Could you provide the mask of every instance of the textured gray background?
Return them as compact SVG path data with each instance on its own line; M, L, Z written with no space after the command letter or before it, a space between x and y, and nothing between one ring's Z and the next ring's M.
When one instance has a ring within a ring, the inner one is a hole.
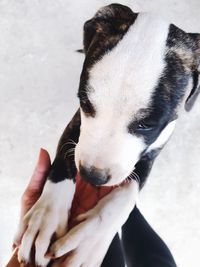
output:
M76 95L83 56L73 51L82 47L82 26L85 20L91 17L98 8L105 4L113 3L111 1L95 0L79 1L56 0L0 0L0 144L0 265L1 267L10 254L11 242L16 226L19 211L20 197L33 169L40 147L48 149L53 157L57 142L66 124L78 106ZM200 176L199 156L200 146L199 140L200 128L200 99L190 114L183 113L174 135L157 160L148 182L140 197L140 207L146 217L171 248L179 267L195 267L199 265L200 232L199 228L200 212ZM187 31L200 32L200 0L154 0L150 1L144 0L127 1L119 2L128 5L137 11L153 11L162 15Z

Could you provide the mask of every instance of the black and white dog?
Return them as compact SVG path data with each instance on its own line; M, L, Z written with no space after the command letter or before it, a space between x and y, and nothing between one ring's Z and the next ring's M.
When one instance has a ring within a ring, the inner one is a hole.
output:
M119 229L126 221L135 204L139 190L143 186L150 171L155 158L168 140L174 130L179 111L183 105L188 112L194 103L199 92L200 35L187 33L173 25L151 14L145 13L137 14L127 7L119 4L113 4L100 9L91 20L87 21L84 26L84 45L85 59L81 75L78 96L80 100L80 108L75 115L65 130L59 143L56 157L53 163L41 197L25 216L19 227L17 238L23 237L18 255L20 261L29 262L31 246L35 241L36 253L36 264L45 267L50 260L44 256L48 249L52 235L56 233L58 240L50 247L50 251L56 258L73 250L68 267L92 267L100 265L113 238ZM66 234L68 217L75 190L75 178L77 169L85 180L96 186L120 185L103 199L91 210L79 216L81 223Z

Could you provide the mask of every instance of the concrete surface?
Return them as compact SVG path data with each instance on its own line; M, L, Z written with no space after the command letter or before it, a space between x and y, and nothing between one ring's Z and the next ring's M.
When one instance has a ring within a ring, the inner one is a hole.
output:
M0 7L0 156L0 266L3 266L10 253L11 241L16 227L19 211L20 197L28 181L34 166L40 147L48 149L53 157L57 142L66 124L78 106L76 94L83 59L83 55L73 52L77 49L82 47L82 26L85 20L91 17L98 8L113 2L100 0L75 1L59 0L0 0ZM199 140L200 130L200 99L190 114L183 113L175 133L157 160L148 182L140 197L140 207L147 219L164 239L171 249L179 266L184 267L195 267L199 265L200 232L199 228L200 212L200 173L199 156L200 146ZM162 15L187 31L200 32L200 0L194 0L151 0L140 0L130 1L120 1L120 3L128 5L137 11L153 11Z

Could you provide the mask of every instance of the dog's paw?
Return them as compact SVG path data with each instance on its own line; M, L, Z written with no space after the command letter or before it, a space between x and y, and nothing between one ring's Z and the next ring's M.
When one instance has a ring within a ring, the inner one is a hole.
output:
M67 257L65 261L61 264L60 262L54 264L53 267L60 266L64 266L75 267L79 266L86 267L94 267L100 266L112 240L118 230L113 226L113 222L105 228L105 221L102 221L101 214L97 212L97 209L94 209L78 217L78 220L85 220L75 227L65 236L54 243L50 248L49 256L55 258L59 257L69 252L72 252Z
M86 267L100 266L112 240L117 232L121 227L128 217L135 204L136 198L138 191L138 185L136 181L132 182L114 190L102 199L95 207L77 218L80 223L69 231L66 235L52 244L47 255L51 258L57 258L70 252L65 261L61 266L75 267L80 266Z
M56 233L56 239L66 234L67 230L67 225L69 213L75 189L73 181L69 180L65 180L58 183L52 183L51 181L47 181L43 192L41 196L34 206L30 209L21 222L19 227L17 236L22 235L21 244L19 248L18 254L18 258L19 262L25 263L30 262L31 250L34 243L35 245L35 264L39 266L45 267L49 263L49 259L45 257L45 255L49 246L52 236Z
M97 236L83 240L82 241L78 246L78 247L68 254L67 257L63 257L55 261L55 263L51 266L54 267L75 267L79 266L84 267L97 267L101 266L103 260L108 249L115 234L113 232L111 233L108 229L103 232L102 231L102 236Z

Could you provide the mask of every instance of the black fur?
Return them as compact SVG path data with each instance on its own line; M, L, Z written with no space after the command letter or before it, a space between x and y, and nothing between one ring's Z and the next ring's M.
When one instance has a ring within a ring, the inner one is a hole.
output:
M74 151L75 145L78 141L80 133L80 127L81 123L80 114L80 110L78 110L75 114L71 121L67 126L64 131L61 137L59 142L55 159L51 167L49 174L49 178L52 182L56 183L62 181L66 179L75 179L75 178L77 171L74 160Z
M80 83L79 87L78 96L80 100L80 104L83 108L83 112L86 108L86 115L94 117L95 113L95 109L88 99L87 96L89 86L88 83L89 74L89 70L104 54L113 49L126 33L131 25L133 24L138 14L133 12L130 8L119 4L112 4L99 10L92 19L88 20L84 25L84 50L86 55L80 79Z

